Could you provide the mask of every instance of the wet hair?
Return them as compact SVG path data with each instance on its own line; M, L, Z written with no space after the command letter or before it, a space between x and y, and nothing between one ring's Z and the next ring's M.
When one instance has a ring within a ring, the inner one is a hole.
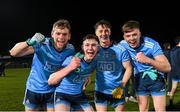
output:
M112 27L110 23L111 22L109 22L106 20L103 19L99 21L94 25L94 29L96 30L98 26L103 25L101 26L105 26L111 29Z
M125 22L125 23L122 27L122 32L125 33L129 32L133 29L135 28L140 29L140 23L139 22L134 20L132 20Z

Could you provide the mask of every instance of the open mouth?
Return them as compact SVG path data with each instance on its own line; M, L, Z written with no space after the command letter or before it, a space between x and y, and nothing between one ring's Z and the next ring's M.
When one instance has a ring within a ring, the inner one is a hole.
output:
M85 53L87 54L87 55L91 57L94 56L95 52L91 51L89 51Z
M57 39L57 42L60 43L64 43L64 40L62 39Z
M136 45L136 41L132 41L128 42L131 47L135 47Z

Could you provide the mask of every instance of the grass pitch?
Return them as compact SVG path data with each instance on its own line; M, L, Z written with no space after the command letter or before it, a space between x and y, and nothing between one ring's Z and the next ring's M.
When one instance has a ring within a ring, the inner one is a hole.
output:
M30 69L28 68L19 68L17 69L6 69L6 76L0 76L0 111L24 111L24 105L22 104L24 96L25 89L25 85ZM170 111L180 111L180 87L178 87L178 90L176 94L175 95L174 102L174 106L172 107L167 106L167 110ZM89 97L89 98L93 105L93 99L94 99L93 95L94 91L93 92L94 84L94 79L95 75L92 75L91 79L91 83L87 86L87 90L86 92ZM128 111L138 111L138 107L137 103L127 102L127 103L125 106L125 110ZM153 111L154 110L153 107L152 100L150 100L150 106L149 110ZM109 107L108 106L108 110L113 111L113 108ZM167 96L167 105L169 105L168 98Z

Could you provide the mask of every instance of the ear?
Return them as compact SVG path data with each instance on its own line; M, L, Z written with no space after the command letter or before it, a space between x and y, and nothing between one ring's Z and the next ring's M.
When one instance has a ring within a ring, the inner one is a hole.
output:
M68 40L72 39L71 38L71 33L69 33L69 39Z
M81 47L81 48L84 53L84 48L82 44Z
M111 30L109 28L109 35L111 35Z
M53 31L51 31L51 36L53 39Z
M142 36L141 32L139 32L140 36Z

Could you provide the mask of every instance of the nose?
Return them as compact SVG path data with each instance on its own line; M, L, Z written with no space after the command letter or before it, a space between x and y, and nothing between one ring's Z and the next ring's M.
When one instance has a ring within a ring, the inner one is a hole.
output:
M102 35L106 35L106 32L104 31L102 31Z
M136 36L130 35L129 38L133 40L134 39L136 39Z
M92 49L93 47L94 46L90 45L89 44L88 49Z

